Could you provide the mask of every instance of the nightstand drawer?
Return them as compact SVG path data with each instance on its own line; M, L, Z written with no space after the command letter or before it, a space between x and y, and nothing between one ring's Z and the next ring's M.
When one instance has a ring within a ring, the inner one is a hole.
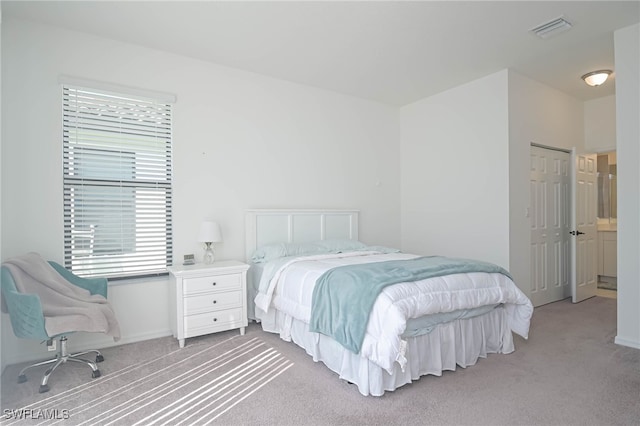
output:
M242 317L242 308L236 308L194 315L188 315L184 317L185 332L188 338L195 330L206 328L216 328L220 327L225 329L229 328L230 324L237 323L238 327L242 326L245 320Z
M228 274L224 275L218 275L206 277L190 278L185 278L183 286L184 293L185 295L190 294L222 290L227 290L240 289L242 284L242 274Z
M199 313L217 310L222 310L230 308L241 307L243 303L243 292L239 290L237 291L214 292L206 294L202 294L195 296L189 296L184 298L184 311L185 315L189 315Z

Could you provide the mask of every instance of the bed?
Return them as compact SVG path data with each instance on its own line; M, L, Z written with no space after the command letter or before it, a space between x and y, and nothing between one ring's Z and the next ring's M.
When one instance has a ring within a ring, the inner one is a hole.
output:
M470 366L491 353L507 354L514 351L513 332L527 338L533 305L513 282L507 271L495 265L466 259L455 259L403 253L396 249L364 244L358 238L358 212L351 210L249 210L246 215L246 255L250 267L248 275L248 309L250 319L260 322L264 331L276 333L283 339L299 345L316 361L321 361L341 378L355 384L362 395L380 396L425 375L441 375L443 371ZM352 291L351 295L338 295L344 291Z

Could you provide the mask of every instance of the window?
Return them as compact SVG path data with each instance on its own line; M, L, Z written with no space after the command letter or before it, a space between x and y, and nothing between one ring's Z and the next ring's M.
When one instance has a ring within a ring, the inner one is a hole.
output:
M172 233L171 214L172 208L171 104L138 96L133 96L106 91L63 85L63 174L64 196L64 250L65 266L79 276L124 278L164 274L167 266L172 263Z

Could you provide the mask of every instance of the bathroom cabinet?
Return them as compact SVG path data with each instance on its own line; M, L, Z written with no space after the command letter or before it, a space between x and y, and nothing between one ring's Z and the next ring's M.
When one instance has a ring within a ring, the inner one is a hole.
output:
M617 277L617 231L598 231L598 275L606 277Z

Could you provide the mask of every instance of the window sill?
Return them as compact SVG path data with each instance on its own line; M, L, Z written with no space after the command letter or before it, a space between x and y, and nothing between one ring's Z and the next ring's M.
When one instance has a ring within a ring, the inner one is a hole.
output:
M170 279L168 273L167 275L153 276L141 277L120 279L114 280L108 280L108 286L111 287L125 285L129 285L140 284L148 282L166 282Z

